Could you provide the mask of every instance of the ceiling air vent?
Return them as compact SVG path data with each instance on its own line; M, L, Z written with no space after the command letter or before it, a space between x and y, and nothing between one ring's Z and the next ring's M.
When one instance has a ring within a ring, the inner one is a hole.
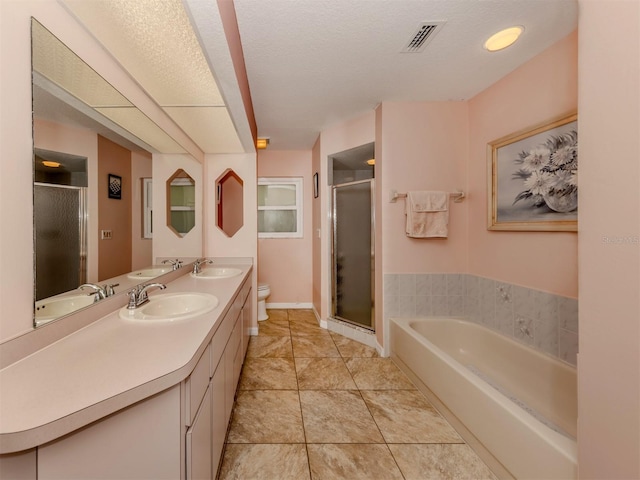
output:
M418 29L402 51L404 53L417 53L422 51L426 45L435 35L444 24L444 20L439 22L425 22L419 25Z

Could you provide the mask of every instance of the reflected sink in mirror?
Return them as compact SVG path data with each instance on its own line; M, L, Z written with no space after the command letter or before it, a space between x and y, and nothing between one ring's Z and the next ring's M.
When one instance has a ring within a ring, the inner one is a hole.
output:
M226 267L212 267L204 269L199 273L195 274L192 271L191 276L195 278L214 279L228 278L231 277L236 276L242 273L242 270L238 268Z
M128 279L132 279L147 280L152 279L158 276L171 272L173 269L169 266L165 267L154 267L135 271L127 275Z
M149 297L149 302L135 309L131 310L124 306L119 313L121 319L148 322L169 322L187 319L204 314L216 308L218 304L218 298L211 294L191 292L175 293L161 294Z
M35 320L36 326L41 325L61 316L63 316L90 305L94 304L94 295L90 294L85 294L81 295L76 295L60 297L55 297L46 299L36 302L35 307Z

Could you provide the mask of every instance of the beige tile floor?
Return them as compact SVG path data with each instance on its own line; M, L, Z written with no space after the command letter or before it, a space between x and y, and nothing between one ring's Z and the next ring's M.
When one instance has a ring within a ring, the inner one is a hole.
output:
M420 479L496 479L489 469L390 359L380 357L374 349L319 327L311 310L269 310L269 320L259 323L259 335L251 339L238 390L219 478L244 480L345 479L351 480Z

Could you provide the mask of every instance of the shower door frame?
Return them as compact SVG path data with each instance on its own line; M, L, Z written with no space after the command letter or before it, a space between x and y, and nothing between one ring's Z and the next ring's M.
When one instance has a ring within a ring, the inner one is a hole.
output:
M331 317L336 320L340 321L375 332L375 197L375 178L360 180L333 185L331 187L331 227L332 229L331 236ZM337 213L336 190L337 188L370 183L370 233L371 237L370 242L370 257L371 305L370 323L368 327L357 322L341 317L337 313L337 254L336 250L337 238Z

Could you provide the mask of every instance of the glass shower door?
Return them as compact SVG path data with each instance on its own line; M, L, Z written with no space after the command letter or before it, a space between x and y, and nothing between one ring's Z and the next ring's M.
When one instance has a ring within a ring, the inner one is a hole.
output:
M35 238L36 300L53 296L66 291L73 290L86 281L86 237L85 188L35 183L34 188L34 220Z
M374 208L373 179L333 186L333 272L332 313L334 318L374 330Z

